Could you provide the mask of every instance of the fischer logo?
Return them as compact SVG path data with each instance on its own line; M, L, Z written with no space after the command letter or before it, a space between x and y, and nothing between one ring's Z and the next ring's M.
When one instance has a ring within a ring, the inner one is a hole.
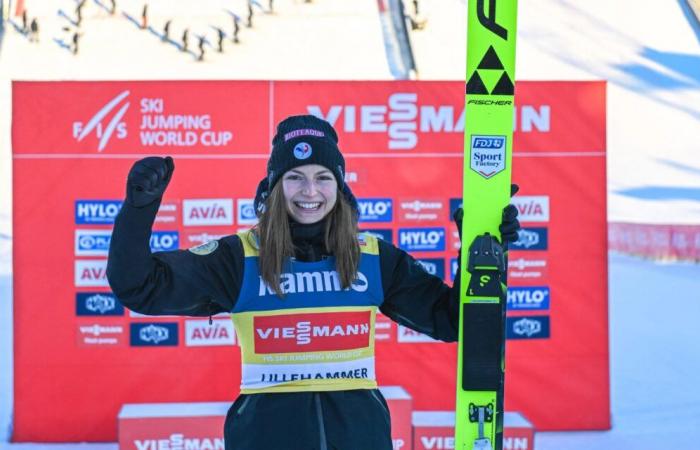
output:
M406 228L404 229L399 229L399 247L404 250L409 251L445 251L445 232L444 228Z
M135 439L133 442L137 450L225 450L224 439L215 437L209 438L195 438L187 437L181 433L175 433L164 439L147 439L143 440Z
M106 275L107 260L75 260L75 287L109 287Z
M425 450L448 450L455 449L455 442L454 437L430 436L421 436L421 443Z
M550 291L549 287L509 287L507 291L507 306L509 310L546 310L550 308Z
M123 203L117 200L77 200L75 203L75 224L113 224L116 217Z
M388 135L388 149L393 150L412 150L418 145L418 133L464 133L464 108L458 109L453 105L418 105L418 94L411 92L397 92L388 96L385 104L359 105L330 105L325 112L320 105L307 105L307 111L311 114L326 120L338 130L347 133L384 133ZM549 105L523 105L515 107L514 131L518 129L523 132L549 132L551 124Z
M235 331L231 320L213 320L211 326L208 320L189 320L185 322L185 346L227 346L235 344Z
M371 311L359 311L357 312L340 312L261 316L254 317L253 322L255 346L255 353L269 353L332 350L342 350L362 348L368 346L371 326Z
M513 205L517 207L519 213L518 218L521 222L549 222L549 196L514 196L511 201Z
M73 138L80 142L94 131L95 135L99 141L97 151L102 152L110 140L113 135L118 139L125 139L128 135L126 123L121 120L129 108L130 104L126 99L130 93L127 89L119 94L98 110L96 114L85 123L77 121L72 123L72 132ZM115 113L103 127L103 121L114 109L117 109Z
M233 225L233 199L187 199L183 201L183 224L187 226Z
M392 200L384 198L380 199L371 199L358 199L358 206L360 214L359 222L391 222L392 218Z
M345 290L352 290L356 292L365 292L369 287L368 278L361 272L357 271L357 277L351 284L349 289L342 289L338 273L334 270L332 271L321 271L307 272L285 273L280 274L280 285L281 289L284 294L323 292L339 292ZM259 277L259 296L272 295L276 295L262 277Z

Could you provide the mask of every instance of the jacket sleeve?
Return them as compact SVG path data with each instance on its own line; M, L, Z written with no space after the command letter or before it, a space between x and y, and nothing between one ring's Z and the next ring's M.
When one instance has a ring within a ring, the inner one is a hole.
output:
M452 288L447 285L439 278L428 273L412 256L388 243L379 240L379 249L384 295L384 301L380 309L383 314L400 324L436 339L448 342L456 341L458 337L459 312L458 307L459 285Z
M125 307L137 312L150 315L171 315L208 316L222 312L230 312L239 293L243 271L243 250L239 237L231 236L218 240L213 251L207 254L196 254L187 250L182 250L151 253L150 248L151 229L160 201L138 209L125 201L116 219L110 244L107 275L110 286L115 295Z

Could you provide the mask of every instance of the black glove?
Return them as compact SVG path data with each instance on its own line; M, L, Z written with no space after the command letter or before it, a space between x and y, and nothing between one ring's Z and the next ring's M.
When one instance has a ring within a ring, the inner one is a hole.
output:
M518 214L517 208L513 205L509 204L503 209L502 216L502 220L499 229L502 239L502 243L508 244L507 243L518 241L518 231L521 227L517 218ZM461 208L456 209L453 215L453 218L457 226L460 239L461 240L463 213L463 209ZM518 191L520 187L516 184L511 184L511 197L515 195Z
M128 175L127 184L126 200L134 207L142 207L148 205L161 198L169 183L174 169L173 159L170 157L163 158L159 157L147 157L134 163Z

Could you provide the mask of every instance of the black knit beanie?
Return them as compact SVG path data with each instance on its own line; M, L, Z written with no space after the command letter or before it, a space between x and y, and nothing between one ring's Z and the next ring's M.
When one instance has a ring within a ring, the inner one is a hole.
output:
M271 190L284 173L296 167L309 164L316 164L326 167L334 174L340 190L344 187L345 161L338 147L338 137L332 126L326 121L312 115L289 116L278 124L276 134L272 141L272 151L267 166L267 173L269 189Z
M337 182L339 191L343 193L355 211L357 211L357 201L344 181L345 169L345 161L338 147L338 135L329 122L312 115L299 115L288 117L278 124L276 134L272 141L272 150L267 166L267 177L260 182L257 189L254 206L259 215L264 209L264 203L272 189L280 179L284 173L296 167L309 164L317 164L325 167L333 173Z

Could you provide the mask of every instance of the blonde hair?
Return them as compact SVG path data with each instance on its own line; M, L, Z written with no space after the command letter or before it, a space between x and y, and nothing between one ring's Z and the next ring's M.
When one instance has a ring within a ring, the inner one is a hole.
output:
M267 207L253 231L257 236L259 243L259 269L262 278L273 291L282 299L283 295L280 285L280 278L288 259L294 256L294 248L290 228L290 221L287 210L281 183L277 183L272 190L267 200ZM351 284L357 277L360 255L360 249L357 236L358 230L356 218L351 206L340 191L335 206L327 215L324 230L324 246L326 251L335 257L336 270L343 288L349 288Z

